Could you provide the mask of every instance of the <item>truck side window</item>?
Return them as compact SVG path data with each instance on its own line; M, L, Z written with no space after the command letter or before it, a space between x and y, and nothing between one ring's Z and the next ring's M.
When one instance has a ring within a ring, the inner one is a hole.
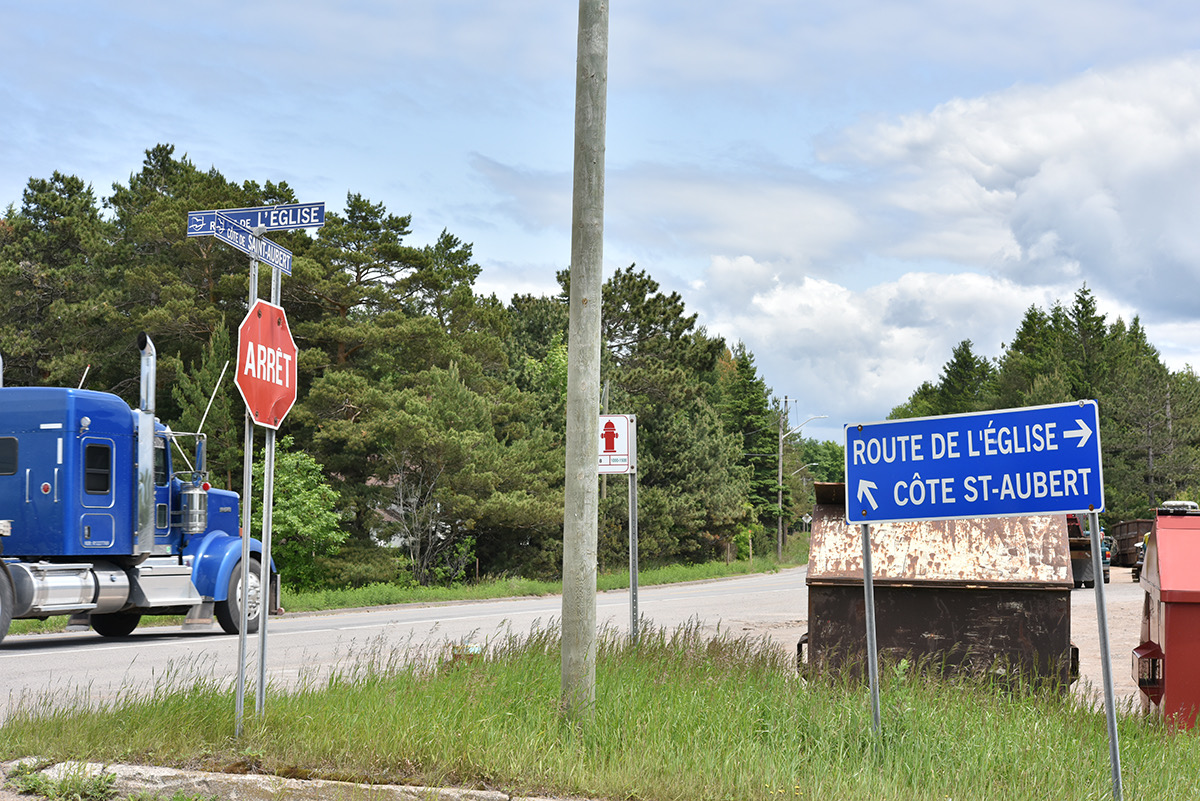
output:
M155 437L155 483L159 486L163 486L167 484L170 478L168 470L166 440L161 437Z
M85 492L89 494L109 494L111 487L111 447L103 444L90 444L85 447L84 469L85 473Z
M17 471L18 439L11 437L0 438L0 475L14 475Z

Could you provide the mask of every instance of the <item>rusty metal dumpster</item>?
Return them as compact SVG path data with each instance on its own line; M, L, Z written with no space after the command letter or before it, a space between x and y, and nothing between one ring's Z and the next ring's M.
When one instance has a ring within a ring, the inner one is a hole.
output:
M1067 686L1077 673L1077 658L1070 642L1070 594L1073 587L1065 515L880 523L871 527L877 640L881 659L908 659L946 675L966 671ZM844 523L845 491L844 484L817 484L808 575L809 630L801 641L800 658L810 674L859 672L865 660L865 610L860 527Z
M1194 728L1200 703L1200 509L1159 508L1148 542L1140 582L1145 592L1140 645L1133 651L1132 676L1137 681L1142 709L1159 713L1181 728Z

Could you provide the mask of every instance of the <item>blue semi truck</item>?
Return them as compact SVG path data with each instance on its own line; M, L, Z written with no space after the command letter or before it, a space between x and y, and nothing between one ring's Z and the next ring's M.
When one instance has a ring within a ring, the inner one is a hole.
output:
M239 523L239 499L236 493L212 488L207 481L204 435L172 432L155 418L155 348L144 333L137 342L141 353L140 409L132 409L116 395L91 390L53 387L4 387L0 360L0 641L8 632L11 620L69 615L68 628L90 627L105 637L130 635L144 615L185 615L185 628L211 626L214 618L226 632L237 633L241 625L241 601L247 599L248 631L256 631L262 609L278 610L278 583L272 566L264 605L260 574L261 543L251 539L247 592L243 592L241 562L243 548Z

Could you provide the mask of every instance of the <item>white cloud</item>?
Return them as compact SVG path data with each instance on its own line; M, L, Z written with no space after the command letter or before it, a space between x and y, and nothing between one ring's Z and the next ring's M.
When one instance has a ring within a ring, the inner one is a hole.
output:
M1057 0L1013 0L1003 3L965 3L952 0L917 0L905 3L852 0L818 6L786 0L747 0L734 4L703 0L659 0L612 11L611 70L617 87L678 93L702 90L741 104L792 102L798 97L819 99L820 105L857 105L868 97L870 111L905 109L915 96L934 102L953 95L971 96L1018 81L1033 82L1057 81L1091 67L1107 67L1193 47L1200 36L1200 21L1190 0Z
M853 207L816 182L802 175L768 175L754 172L735 174L730 172L639 164L610 173L606 210L606 227L615 237L638 241L647 251L734 257L748 254L761 261L807 264L828 259L841 244L855 236L861 226Z
M1049 306L1063 289L1030 289L1002 279L976 274L909 273L859 292L834 282L808 277L792 282L779 281L752 296L745 305L727 302L712 277L732 270L761 279L770 269L745 258L730 262L715 259L703 288L688 300L702 310L702 322L732 341L742 340L755 355L757 365L777 396L800 397L804 413L831 414L831 420L813 424L831 438L840 438L840 425L853 420L881 420L925 380L936 381L955 344L970 338L978 356L999 356L1002 342L1009 341L1029 305Z
M882 251L895 257L941 259L976 269L985 268L1027 286L1081 280L1137 300L1140 305L1173 315L1195 315L1195 309L1179 301L1178 290L1194 297L1200 289L1199 246L1189 210L1200 206L1200 55L1191 54L1173 59L1088 73L1055 86L1014 88L980 98L947 102L928 114L912 114L897 121L856 128L823 151L834 162L868 164L877 170L875 212L883 217L901 215L915 223L907 234L883 245ZM1177 291L1166 298L1153 277L1170 268Z
M1197 349L1197 343L1200 343L1200 319L1168 323L1147 323L1143 320L1148 340L1157 348L1164 363L1172 370L1179 371L1189 368L1200 373L1200 354Z
M903 4L851 0L818 8L785 0L663 0L612 8L605 258L610 268L636 262L670 290L680 290L711 332L746 341L776 392L813 397L813 413L877 418L938 372L959 340L971 338L980 354L995 356L1031 302L1046 307L1086 282L1107 314L1138 315L1171 366L1200 363L1200 243L1194 218L1200 205L1200 54L1200 17L1192 0L1017 0L999 5L926 0ZM57 14L36 3L13 6L0 33L13 78L0 87L0 138L10 150L0 170L0 205L18 200L26 178L60 170L94 183L98 196L139 169L142 150L163 141L234 180L287 180L304 200L326 200L333 210L350 190L414 218L415 245L446 229L476 245L481 291L554 291L553 274L569 260L576 8L524 0L500 4L350 1L340 4L213 1L201 15L183 6L116 1Z
M936 380L956 343L971 338L979 355L998 357L1030 305L1067 304L1085 281L1108 318L1140 316L1151 335L1162 333L1164 356L1173 366L1198 362L1189 339L1200 327L1200 242L1193 218L1200 202L1200 55L1188 55L1109 70L1095 70L1054 85L1017 86L979 97L947 101L932 110L829 134L819 151L831 170L825 179L755 152L753 160L646 162L609 166L605 252L630 254L670 289L680 289L710 331L747 344L777 395L807 393L815 405L807 411L877 419L905 400L923 380ZM488 179L513 201L505 212L526 225L566 206L567 179L492 170Z

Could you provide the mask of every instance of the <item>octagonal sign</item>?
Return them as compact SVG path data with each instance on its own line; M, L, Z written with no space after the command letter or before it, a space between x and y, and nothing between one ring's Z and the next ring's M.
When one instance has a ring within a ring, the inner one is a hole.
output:
M277 429L296 400L297 364L297 348L291 335L283 308L259 299L239 326L237 371L235 382L255 423L268 428Z

